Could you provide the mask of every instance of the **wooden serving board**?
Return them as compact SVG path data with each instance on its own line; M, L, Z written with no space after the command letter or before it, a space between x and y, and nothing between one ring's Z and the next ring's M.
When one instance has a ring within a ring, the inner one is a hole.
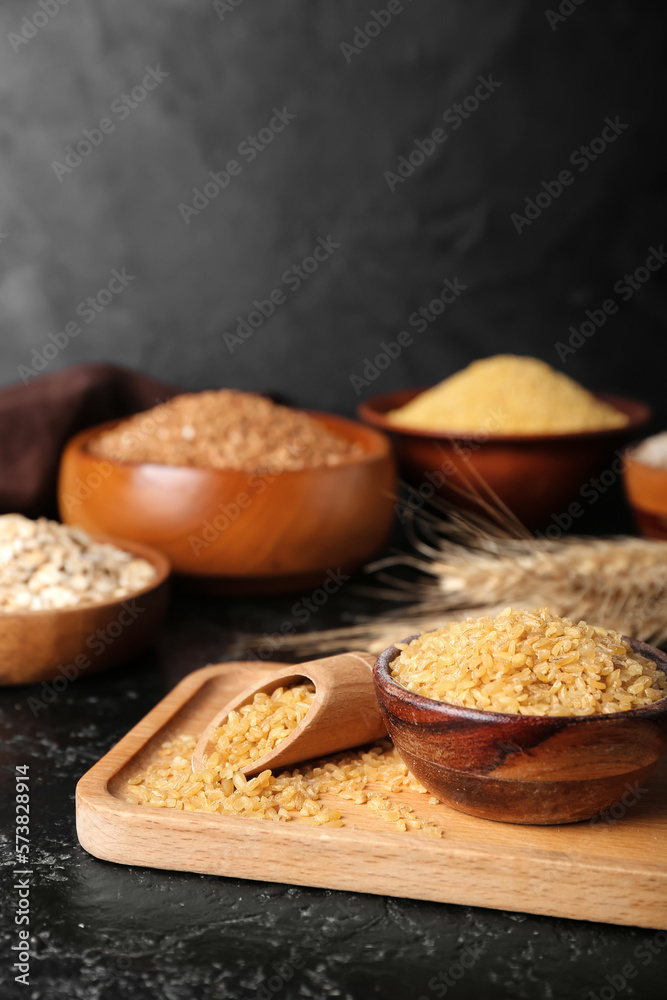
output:
M81 845L96 857L119 863L380 894L654 928L667 930L667 768L663 765L619 820L552 827L518 826L477 819L440 804L430 805L428 796L405 791L389 796L412 807L420 817L432 820L445 831L442 840L414 831L401 834L367 808L331 796L322 800L340 810L345 824L342 828L324 828L295 821L284 823L133 805L123 800L126 780L142 770L162 742L186 733L196 737L227 700L281 664L238 662L207 667L190 674L78 782L76 802L77 830Z

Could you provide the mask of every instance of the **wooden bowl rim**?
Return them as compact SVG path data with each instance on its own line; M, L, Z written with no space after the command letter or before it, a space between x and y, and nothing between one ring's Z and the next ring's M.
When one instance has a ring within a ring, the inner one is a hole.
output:
M275 475L288 476L301 476L305 474L324 473L335 475L338 470L367 465L386 460L392 456L391 442L385 433L364 423L324 411L298 410L297 412L305 413L322 423L329 421L343 425L354 432L354 442L364 444L364 454L357 458L350 459L333 466L321 466L281 470ZM252 472L236 469L217 468L200 466L171 465L166 463L121 461L94 455L87 450L88 442L99 433L117 426L128 418L120 418L89 427L73 436L66 446L65 451L75 450L87 459L100 462L105 461L117 468L157 470L178 470L178 473L221 478L231 475L251 476L261 474L261 470ZM365 440L370 450L366 451Z
M90 533L91 540L105 544L109 544L149 561L156 571L156 579L139 591L134 591L122 597L116 597L111 600L71 607L16 611L0 611L0 623L12 619L35 619L39 617L68 616L78 616L105 608L110 608L141 597L156 591L168 581L172 572L170 561L162 552L145 544L98 533Z
M667 695L653 704L609 714L581 715L562 715L528 716L515 713L501 713L469 708L428 698L409 691L392 678L388 667L401 652L394 643L380 654L373 668L373 677L377 691L389 699L409 705L417 711L427 711L446 718L457 717L473 722L506 725L509 720L520 720L520 725L530 728L568 724L600 723L627 718L648 719L663 715L667 712ZM667 674L667 654L646 643L623 636L634 651L654 661L656 666ZM417 633L397 641L405 645L418 637L423 633Z
M388 411L408 402L432 386L398 390L370 397L359 404L357 412L360 418L374 427L399 436L437 440L476 441L482 447L488 443L534 443L545 444L557 442L576 442L586 440L604 440L633 433L651 419L652 409L646 404L628 397L612 394L595 392L591 394L597 399L610 404L630 418L628 423L621 427L585 431L527 434L497 434L479 431L472 432L423 429L407 427L391 423L385 415ZM479 434L483 434L483 440L479 441Z
M624 474L627 470L627 468L633 466L649 473L657 477L663 476L667 480L667 467L652 465L637 458L635 454L637 450L649 437L636 442L626 449L623 454L624 464Z

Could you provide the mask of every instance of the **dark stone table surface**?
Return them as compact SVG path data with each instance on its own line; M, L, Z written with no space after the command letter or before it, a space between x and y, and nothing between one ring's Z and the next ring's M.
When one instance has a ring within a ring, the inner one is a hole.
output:
M2 855L7 865L0 933L0 996L36 1000L89 1000L224 998L398 998L402 1000L435 1000L447 996L496 1000L658 997L664 988L667 935L641 929L394 898L117 865L94 859L77 843L73 797L77 780L190 670L230 657L234 629L272 631L288 617L294 596L254 599L204 598L177 593L159 646L130 664L106 674L78 679L35 717L27 702L34 688L3 689L0 693L0 733L2 805ZM16 943L13 835L15 766L30 765L31 966L29 987L15 983L11 946ZM344 621L365 602L354 594L354 580L319 612L311 628ZM609 908L614 911L614 885L609 885Z

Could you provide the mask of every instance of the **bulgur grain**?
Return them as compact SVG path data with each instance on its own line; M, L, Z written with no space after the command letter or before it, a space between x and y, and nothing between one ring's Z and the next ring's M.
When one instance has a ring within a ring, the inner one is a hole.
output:
M141 413L100 434L89 443L89 452L112 461L241 470L249 473L289 471L335 465L360 459L365 454L360 444L351 442L331 432L320 422L306 413L279 405L257 394L228 389L179 395L152 411ZM152 412L157 413L152 434L147 429Z
M280 743L293 730L313 702L313 685L304 684L274 691L271 695L256 693L252 702L231 713L214 735L216 750L207 758L205 771L193 773L190 760L196 744L194 737L184 735L163 744L144 772L128 779L125 798L131 803L192 811L202 811L280 822L293 821L331 827L343 827L344 820L340 810L324 804L322 795L332 795L342 800L366 806L400 832L416 830L435 837L442 836L442 830L435 824L419 817L406 804L393 802L377 788L394 793L409 789L426 795L425 790L410 773L388 740L370 748L340 754L275 774L268 768L249 781L238 770ZM247 738L251 730L260 733L259 737ZM276 715L284 733L277 733Z
M407 644L397 644L401 654L391 663L390 672L394 680L412 692L432 699L481 710L528 715L586 715L614 713L651 704L667 695L667 677L652 661L634 652L619 633L580 621L576 626L570 619L553 616L547 608L525 611L508 608L496 617L469 618L423 634Z

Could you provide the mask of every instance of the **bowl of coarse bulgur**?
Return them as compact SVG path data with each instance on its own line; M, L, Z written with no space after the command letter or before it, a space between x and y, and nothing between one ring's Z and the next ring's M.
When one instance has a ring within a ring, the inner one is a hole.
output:
M498 500L528 528L544 528L560 535L564 525L573 525L594 497L618 478L617 464L620 451L650 418L650 409L641 402L609 394L593 393L539 359L503 355L479 360L433 387L397 390L367 399L358 407L361 420L390 436L401 468L415 489L418 503L438 494L454 504L486 513L498 507ZM605 478L601 487L590 480L601 473Z
M429 791L454 808L483 818L515 823L558 824L590 819L620 800L627 789L642 785L667 749L667 654L602 627L555 617L545 608L526 611L507 608L501 615L450 623L440 629L407 638L384 651L375 664L374 679L384 721L395 746L409 769Z
M386 543L394 517L395 467L389 442L383 434L342 417L281 407L264 397L234 389L181 395L151 410L123 421L88 429L71 440L62 457L59 488L60 513L65 522L78 524L91 531L111 533L151 545L166 554L176 572L224 592L268 593L307 586L337 588L350 572L364 563Z

